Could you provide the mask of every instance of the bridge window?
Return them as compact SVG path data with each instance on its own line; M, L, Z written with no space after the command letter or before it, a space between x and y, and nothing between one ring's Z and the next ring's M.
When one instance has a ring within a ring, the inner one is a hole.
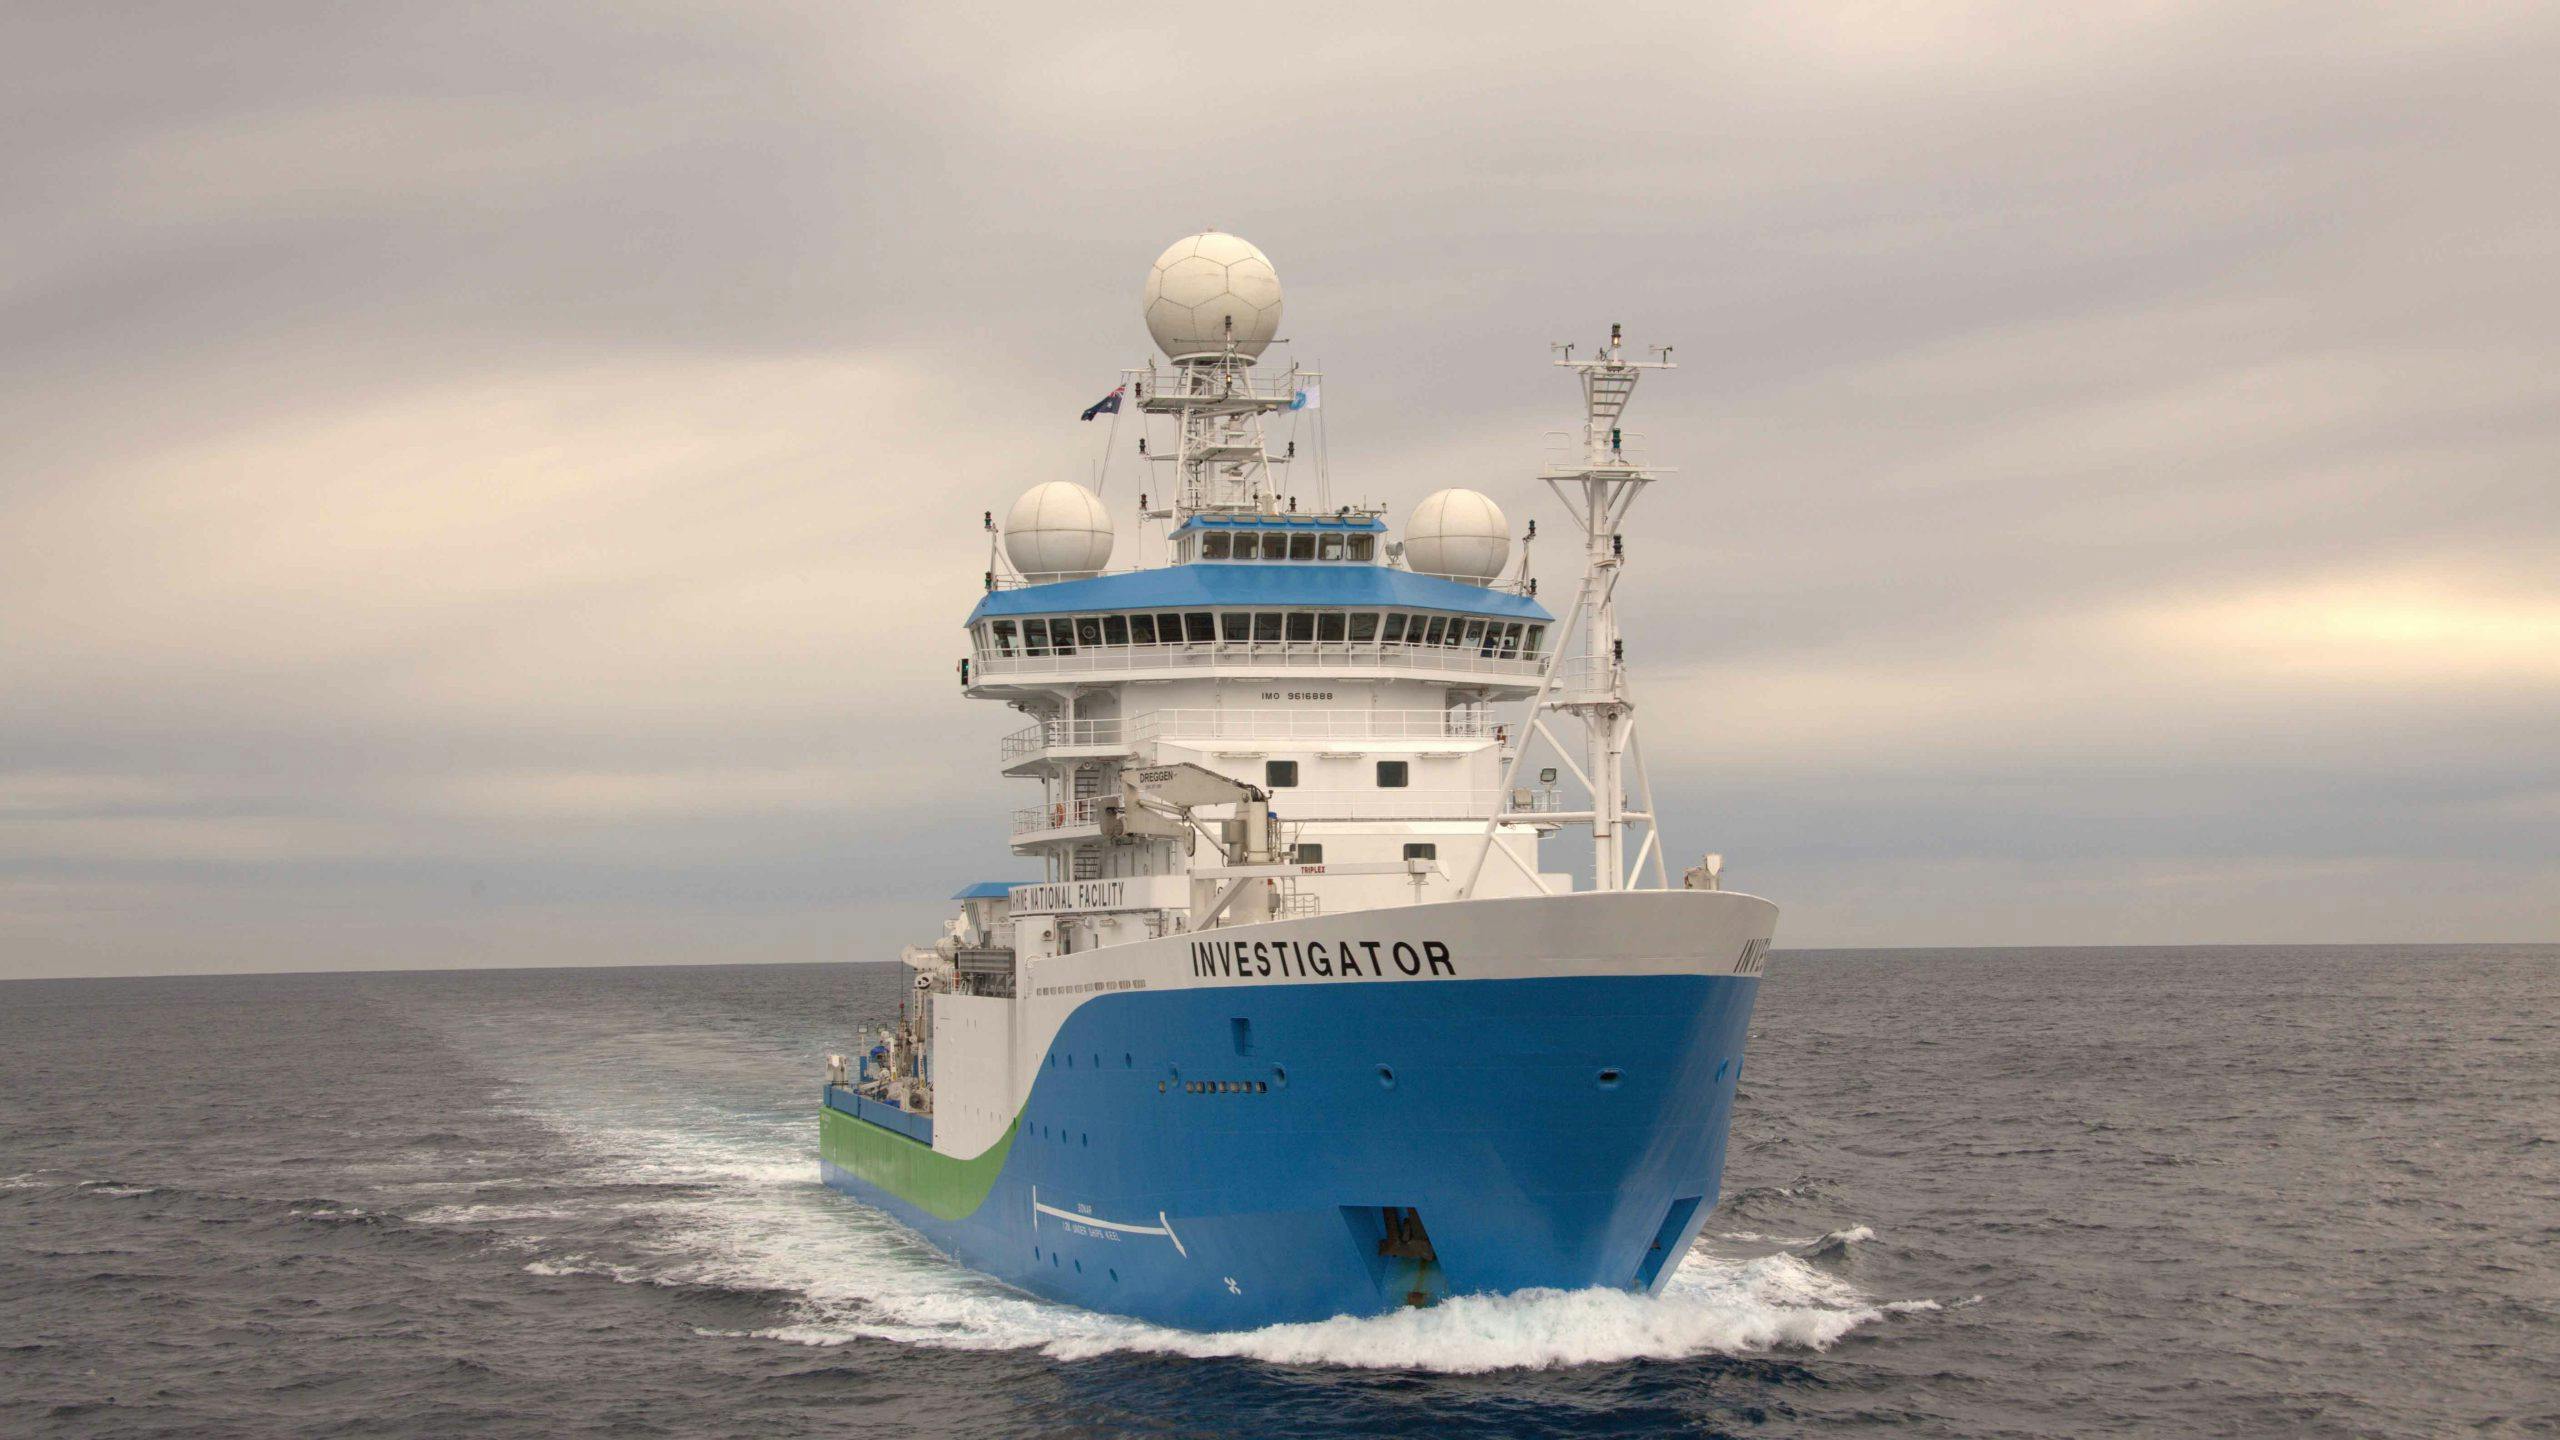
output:
M1503 658L1512 658L1518 653L1523 625L1517 622L1510 622L1503 629L1500 652Z
M1258 643L1278 643L1282 641L1284 630L1282 612L1255 612L1252 621L1252 639Z
M1373 560L1375 537L1369 534L1357 534L1347 537L1348 558L1355 562L1367 562Z
M1041 655L1049 654L1049 641L1045 619L1029 618L1022 622L1026 654Z
M1456 642L1469 647L1479 646L1483 638L1487 623L1479 617L1466 622L1463 640Z
M1447 623L1447 617L1435 615L1429 618L1425 637L1420 643L1427 646L1435 646L1441 644Z
M1221 639L1231 643L1242 643L1250 638L1251 617L1246 612L1219 612Z
M1103 617L1102 621L1105 643L1116 646L1127 646L1130 642L1130 632L1127 617L1115 614Z
M1016 623L1010 620L997 620L991 627L996 653L1002 656L1013 656L1016 652Z
M1346 616L1342 612L1328 611L1317 614L1317 640L1327 643L1339 643L1344 640Z
M1408 617L1403 612L1389 612L1385 618L1383 637L1383 642L1387 644L1401 644L1405 642Z
M1294 787L1298 785L1299 762L1292 760L1268 760L1265 766L1265 786L1270 789Z
M1196 643L1212 643L1216 638L1213 613L1209 612L1188 612L1182 617L1184 622L1183 629L1188 641Z
M1211 532L1200 536L1201 554L1204 560L1226 560L1230 554L1231 536L1221 532Z
M1293 858L1295 863L1303 865L1324 863L1324 846L1319 843L1300 843L1294 847Z
M1103 644L1101 623L1099 617L1080 617L1075 620L1076 640L1079 645L1089 647Z
M1289 558L1294 561L1310 561L1316 558L1316 536L1311 533L1301 533L1290 536L1290 545Z
M1315 614L1308 611L1287 612L1286 623L1286 639L1294 643L1311 643L1315 638ZM1302 536L1296 538L1309 539L1313 537Z
M1337 533L1328 533L1320 537L1319 553L1318 558L1327 561L1341 561L1344 549L1343 542L1345 537Z
M1523 651L1524 657L1535 658L1540 654L1545 627L1541 625L1532 625L1527 628Z
M1436 861L1436 843L1408 843L1403 846L1403 858L1408 861L1417 860Z
M1261 537L1261 558L1265 561L1284 561L1287 557L1288 537L1285 533L1275 531L1263 533Z
M1155 622L1155 617L1151 614L1137 614L1128 618L1131 644L1152 645L1157 644Z
M1376 762L1377 785L1381 788L1406 788L1409 783L1409 762L1400 760Z
M1348 616L1348 639L1352 644L1367 645L1377 638L1379 617L1376 612L1356 612Z

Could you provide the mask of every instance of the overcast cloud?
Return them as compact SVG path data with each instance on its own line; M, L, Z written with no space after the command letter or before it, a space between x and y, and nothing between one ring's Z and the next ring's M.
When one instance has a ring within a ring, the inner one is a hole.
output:
M1576 402L1545 348L1622 321L1684 366L1640 392L1633 422L1678 474L1639 510L1627 616L1674 853L1724 850L1731 881L1782 903L1781 945L2560 939L2560 15L2491 5L1736 7L1578 21L1570 7L1151 9L1076 7L13 6L0 35L0 976L206 969L889 958L964 881L1011 874L994 744L1020 717L958 699L951 672L986 552L977 517L1038 480L1091 477L1101 434L1074 416L1147 350L1136 297L1153 254L1205 223L1254 239L1281 270L1295 355L1323 366L1335 496L1392 503L1463 483L1560 527L1532 473ZM1108 490L1134 555L1132 466Z

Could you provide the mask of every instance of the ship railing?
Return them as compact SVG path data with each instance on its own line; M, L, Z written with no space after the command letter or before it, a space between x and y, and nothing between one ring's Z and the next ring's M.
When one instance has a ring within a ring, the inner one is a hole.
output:
M1521 677L1534 683L1545 663L1541 657L1490 656L1460 648L1398 645L1367 647L1343 643L1253 643L1238 641L1166 645L1081 646L1073 652L977 657L974 668L981 679L1117 672L1228 670L1250 673L1294 671L1351 673L1400 670Z
M1176 367L1165 369L1132 368L1121 371L1123 384L1133 387L1132 403L1164 405L1183 400L1206 404L1227 399L1285 403L1294 401L1297 391L1322 379L1320 371L1304 369L1263 373L1212 366L1195 369Z
M1099 824L1101 816L1101 800L1088 796L1080 799L1018 809L1013 812L1011 832L1015 835Z
M1498 729L1482 711L1447 709L1350 710L1326 706L1306 709L1251 709L1169 708L1145 713L1130 721L1133 738L1170 739L1462 739L1490 737Z
M1132 747L1149 741L1242 740L1378 740L1507 739L1507 726L1496 724L1480 709L1347 710L1329 706L1305 709L1250 709L1172 708L1147 712L1128 718L1057 720L1038 723L1004 737L1000 743L1001 758L1007 765L1054 749Z
M1002 758L1009 763L1053 748L1104 747L1124 743L1124 727L1121 719L1057 720L1041 722L1004 737L1000 745Z
M1482 820L1490 814L1528 818L1564 809L1564 799L1554 790L1515 789L1507 794L1499 791L1437 791L1321 790L1288 788L1272 791L1271 806L1274 818L1291 823L1328 820L1390 821L1413 820Z
M1600 655L1575 655L1560 659L1556 664L1555 692L1562 698L1607 695L1613 692L1617 676L1624 669L1621 663Z

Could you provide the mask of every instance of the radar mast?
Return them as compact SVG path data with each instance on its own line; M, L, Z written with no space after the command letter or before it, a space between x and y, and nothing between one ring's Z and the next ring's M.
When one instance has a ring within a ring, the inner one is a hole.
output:
M1591 796L1588 811L1554 813L1548 818L1590 825L1593 838L1593 886L1602 892L1636 888L1649 860L1657 889L1669 886L1650 785L1635 739L1635 706L1627 685L1623 640L1614 613L1614 589L1625 563L1622 526L1636 496L1663 472L1628 458L1622 417L1644 371L1674 369L1670 347L1657 347L1653 361L1626 359L1622 326L1613 323L1607 342L1591 358L1575 359L1572 345L1558 344L1556 366L1577 372L1586 408L1579 454L1540 473L1586 534L1585 568L1579 592L1560 632L1577 636L1580 646L1570 654L1560 645L1529 713L1529 729L1504 772L1500 795L1510 795L1535 741L1542 739ZM1558 711L1578 719L1584 731L1580 765L1546 720ZM1488 817L1486 836L1461 896L1471 897L1490 853L1495 817ZM1629 829L1641 828L1643 840L1630 859L1626 848Z

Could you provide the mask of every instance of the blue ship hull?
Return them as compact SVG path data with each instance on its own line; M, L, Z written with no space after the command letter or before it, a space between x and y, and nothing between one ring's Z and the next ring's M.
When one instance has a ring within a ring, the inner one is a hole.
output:
M1177 1327L1224 1330L1386 1311L1451 1295L1549 1288L1659 1289L1715 1204L1757 976L1642 974L1348 986L1294 984L1101 995L1076 1008L1051 1044L1009 1138L960 1199L897 1180L915 1166L967 1164L929 1154L911 1117L856 1118L877 1105L830 1086L825 1182L897 1217L960 1262L1044 1297Z

